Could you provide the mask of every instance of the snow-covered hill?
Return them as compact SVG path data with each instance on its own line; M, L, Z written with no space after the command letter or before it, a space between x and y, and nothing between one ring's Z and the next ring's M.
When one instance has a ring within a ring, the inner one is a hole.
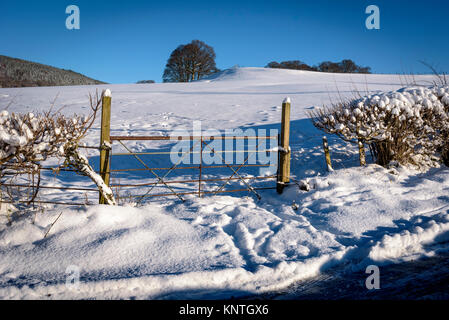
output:
M365 93L368 88L370 92L395 90L406 85L413 78L398 75L333 74L303 71L257 68L235 68L224 71L213 78L192 83L145 84L69 87L59 87L0 89L0 103L5 107L12 99L14 111L24 112L30 110L47 110L56 99L55 106L65 106L63 112L69 114L74 113L87 112L88 94L109 87L113 94L112 125L114 133L133 134L166 132L181 127L191 128L191 123L194 119L203 121L203 127L222 129L271 123L278 123L280 119L279 107L285 97L290 96L293 102L292 120L304 119L306 110L314 106L322 106L332 100L337 100L341 97L351 97L356 92ZM422 84L431 84L434 76L418 76L413 79Z
M321 144L322 132L315 129L307 118L307 110L346 97L352 97L356 93L397 90L413 79L396 75L366 75L336 74L256 68L233 68L205 80L187 84L110 85L113 99L112 116L112 135L164 135L176 129L192 130L193 121L201 120L202 129L278 128L281 115L281 103L288 95L292 101L292 174L298 179L307 179L312 190L308 192L302 191L293 183L281 197L272 190L261 191L262 201L245 194L199 198L192 196L185 203L167 199L149 203L141 207L110 207L94 206L84 211L50 207L43 213L18 215L11 225L6 225L6 215L1 215L0 236L0 298L213 298L238 296L282 289L297 281L314 275L335 265L345 265L352 270L360 270L368 265L435 254L438 250L447 250L449 223L447 190L449 171L445 166L422 173L403 168L387 169L371 164L364 168L357 167L356 147L331 138L329 142L336 172L327 174ZM62 111L67 114L88 112L87 95L106 86L77 87L0 89L0 105L5 107L12 101L9 111L23 112L48 109L56 97L56 106L66 106ZM74 265L81 272L79 287L66 286L67 271L73 270ZM167 147L162 144L134 143L128 145L139 151ZM46 176L55 184L86 185L83 180L66 181L64 177ZM96 126L87 138L86 144L98 145L99 132ZM414 80L425 85L431 84L433 76L417 76ZM63 214L44 240L44 235L62 210ZM55 198L70 197L67 193L46 193ZM121 182L135 181L136 176L125 176ZM95 150L89 152L92 161L97 161ZM294 200L299 206L297 211L291 207ZM228 171L218 172L229 177Z

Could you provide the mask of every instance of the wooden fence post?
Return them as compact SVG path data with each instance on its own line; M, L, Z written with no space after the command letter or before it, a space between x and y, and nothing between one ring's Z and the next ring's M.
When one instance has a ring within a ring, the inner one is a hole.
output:
M203 137L201 134L201 139L200 144L201 142L200 153L200 158L199 173L198 190L198 195L200 199L201 197L201 192L202 176L202 172L203 154Z
M359 156L360 162L360 166L365 166L366 164L366 160L364 144L362 140L360 139L358 140Z
M290 183L290 170L291 152L289 144L290 130L290 119L291 103L290 98L286 98L283 102L282 107L281 137L279 149L280 156L279 157L278 169L277 186L276 188L278 193L281 194L286 184Z
M110 131L111 109L111 93L109 89L104 92L102 98L102 108L101 127L100 150L100 174L106 185L109 186L110 174L110 151L111 147L110 142ZM105 198L100 194L99 204L106 204L107 202Z
M329 171L333 171L329 149L328 141L326 136L323 136L323 148L324 150L327 167L328 172Z

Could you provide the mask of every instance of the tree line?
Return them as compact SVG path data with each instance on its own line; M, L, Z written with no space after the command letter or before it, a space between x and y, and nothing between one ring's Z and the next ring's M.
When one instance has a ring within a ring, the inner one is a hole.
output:
M90 85L103 84L103 82L90 78L70 70L66 70L28 61L0 55L0 88L19 87L53 86L78 85Z
M199 40L193 40L192 42L178 46L171 54L167 62L163 75L163 82L186 82L195 81L220 71L216 66L216 56L214 48ZM371 73L371 68L358 66L354 61L347 59L338 62L325 61L316 66L310 66L300 60L284 61L279 63L275 61L269 63L266 67L271 68L301 70L336 73Z
M300 70L313 71L333 73L358 73L371 74L371 67L362 67L358 65L353 61L349 59L345 59L340 62L325 61L316 66L310 66L303 62L299 60L285 61L279 63L275 61L269 63L266 67L267 68L287 69Z

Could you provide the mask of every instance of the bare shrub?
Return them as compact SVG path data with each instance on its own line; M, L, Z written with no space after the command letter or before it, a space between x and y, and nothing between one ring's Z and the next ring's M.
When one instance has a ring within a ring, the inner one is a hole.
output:
M435 80L433 82L434 85L437 86L447 86L449 85L449 81L448 76L446 72L441 72L437 70L435 66L431 64L424 61L420 61L423 65L430 69L434 76L435 76Z

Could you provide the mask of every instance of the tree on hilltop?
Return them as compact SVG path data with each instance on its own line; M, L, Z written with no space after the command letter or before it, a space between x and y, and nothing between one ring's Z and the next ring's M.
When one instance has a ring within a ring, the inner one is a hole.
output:
M191 43L178 46L171 54L167 62L163 76L163 82L188 82L198 80L217 71L215 60L216 57L214 49L210 46L203 42L198 40L193 40Z

